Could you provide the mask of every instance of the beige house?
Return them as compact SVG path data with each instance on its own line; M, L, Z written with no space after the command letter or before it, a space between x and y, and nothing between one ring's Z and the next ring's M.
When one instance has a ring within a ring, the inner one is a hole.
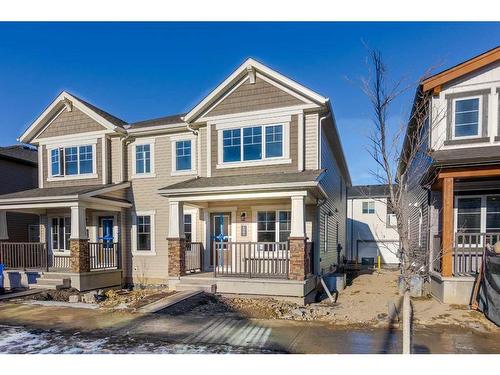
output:
M134 123L127 123L66 92L61 93L20 137L20 141L39 146L39 188L0 196L0 210L35 213L40 216L40 243L22 250L31 256L20 258L14 243L2 243L4 263L12 269L42 269L38 285L62 283L83 290L129 283L140 284L167 284L171 288L217 288L217 292L274 295L304 298L315 286L317 275L333 272L341 260L345 246L347 188L351 183L329 99L322 96L252 59L248 59L188 113Z

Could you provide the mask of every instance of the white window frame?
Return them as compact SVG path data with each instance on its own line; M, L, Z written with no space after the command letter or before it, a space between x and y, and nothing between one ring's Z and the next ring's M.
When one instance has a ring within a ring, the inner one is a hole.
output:
M361 205L362 211L361 213L364 215L370 215L375 214L376 211L375 206L375 200L366 200L362 201L362 207ZM363 206L366 202L368 206L367 208L367 212L363 212L364 210ZM374 205L373 206L373 212L370 212L370 204Z
M289 164L292 162L290 158L290 121L284 121L272 122L255 120L253 123L241 124L217 124L218 150L218 161L216 167L217 169L243 167L264 165ZM244 140L243 133L245 128L253 128L255 127L261 127L261 148L262 158L254 160L243 160ZM232 162L224 162L223 157L223 130L232 130L234 129L240 129L240 154L241 160ZM278 157L266 157L266 127L271 126L276 126L281 125L283 130L282 137L282 156Z
M97 169L97 154L96 150L97 140L92 140L90 141L82 141L67 143L62 143L58 145L51 144L46 146L47 154L47 181L55 181L68 180L85 179L98 178ZM65 163L65 152L66 148L71 148L76 146L77 150L77 156L78 160L77 162L78 174L66 175L64 170L61 169ZM92 172L80 174L80 148L86 146L92 146ZM64 163L61 164L61 160L59 161L60 165L60 169L59 174L55 175L52 174L52 150L56 150L63 149L62 156Z
M155 239L156 229L156 219L155 221L156 210L150 210L148 211L136 211L132 213L132 221L131 234L132 242L131 240L132 248L132 256L156 256L156 243ZM150 221L151 233L150 231L151 239L151 250L137 250L137 233L138 235L137 226L137 216L150 216Z
M487 213L486 200L487 196L500 196L496 194L488 194L486 195L463 195L455 196L454 201L454 235L453 242L455 243L455 240L458 229L458 200L462 198L481 198L480 221L480 229L479 233L486 233L486 211ZM480 242L477 246L482 246L482 238L480 235ZM456 244L454 246L462 247L465 245L463 244Z
M60 248L54 249L53 246L53 230L52 232L53 225L52 223L53 219L57 219L59 223L59 219L64 218L65 222L67 219L71 220L71 215L63 214L65 215L49 215L47 218L48 222L49 238L50 243L49 246L52 253L59 255L70 255L70 249L58 249ZM64 243L66 243L66 232L64 231L65 238L64 239Z
M279 229L279 213L285 211L291 213L291 207L278 208L274 207L269 207L264 206L260 207L256 207L252 208L252 214L254 227L252 231L253 242L258 242L258 212L264 212L275 211L275 242L280 242L279 239L280 230Z
M192 135L186 135L174 136L170 137L171 145L171 176L194 175L198 173L196 168L197 158L197 136L190 134ZM180 141L191 141L191 169L187 170L177 170L176 157L177 157L176 150L176 143Z
M194 208L188 208L184 207L183 214L186 215L191 215L191 234L192 242L199 242L198 239L197 234L198 214L198 209Z
M470 139L477 138L481 137L482 133L482 108L483 102L482 104L483 96L473 95L475 96L471 96L455 98L452 101L452 139ZM456 101L470 100L468 99L479 99L478 106L478 132L476 135L466 136L456 136L455 133L456 126L455 122L456 118Z
M155 138L145 138L143 139L137 139L132 145L132 171L133 169L132 179L149 178L156 177L155 168ZM136 168L136 146L149 145L150 147L150 173L137 173Z

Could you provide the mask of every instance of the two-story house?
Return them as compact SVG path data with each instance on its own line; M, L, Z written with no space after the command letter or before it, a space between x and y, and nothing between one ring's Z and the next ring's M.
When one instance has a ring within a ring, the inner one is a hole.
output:
M396 227L396 216L392 213L389 201L389 190L388 185L360 185L351 187L348 191L347 218L347 249L346 253L349 261L376 265L380 258L380 263L386 266L395 266L399 264L398 254L400 245L399 242L399 236Z
M419 183L410 192L408 223L411 237L425 249L430 275L431 292L443 302L469 304L476 273L480 265L485 244L494 244L498 241L500 232L500 68L500 47L493 49L424 80L417 91L416 100L426 100L428 107L425 145L427 157L423 156L421 160L425 168L405 169L411 180ZM413 129L409 126L409 135Z
M70 277L72 287L83 290L126 283L167 284L172 288L216 287L218 292L285 296L304 298L315 286L315 276L335 271L340 258L337 249L345 250L346 194L350 179L329 99L318 94L254 60L248 59L188 113L133 123L128 123L66 92L61 93L20 137L20 141L39 146L39 188L0 197L0 211L28 210L38 213L41 219L41 242L37 251L47 255L47 261L40 260L48 269L40 280Z

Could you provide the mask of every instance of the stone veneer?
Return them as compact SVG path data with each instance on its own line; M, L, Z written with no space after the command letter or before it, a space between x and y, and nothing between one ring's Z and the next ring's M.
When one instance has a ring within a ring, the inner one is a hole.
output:
M90 262L89 243L87 239L70 239L70 266L72 272L79 273L90 272Z
M298 237L289 237L290 257L290 262L289 279L302 281L306 279L307 265L307 260L305 248L306 244L306 239Z
M169 277L179 277L185 274L185 238L167 238L168 244L168 273Z

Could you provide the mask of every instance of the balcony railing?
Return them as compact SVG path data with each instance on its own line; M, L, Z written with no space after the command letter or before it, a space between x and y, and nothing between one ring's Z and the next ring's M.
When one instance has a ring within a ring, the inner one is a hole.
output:
M3 264L6 269L29 270L46 270L48 267L48 263L47 248L45 243L26 243L2 242L0 245L0 264Z
M197 272L201 272L203 268L203 253L204 251L202 242L186 242L185 260L185 264L186 272L191 273Z
M95 243L89 243L90 266L90 270L116 269L120 267L119 247L118 243L106 242L97 242Z

